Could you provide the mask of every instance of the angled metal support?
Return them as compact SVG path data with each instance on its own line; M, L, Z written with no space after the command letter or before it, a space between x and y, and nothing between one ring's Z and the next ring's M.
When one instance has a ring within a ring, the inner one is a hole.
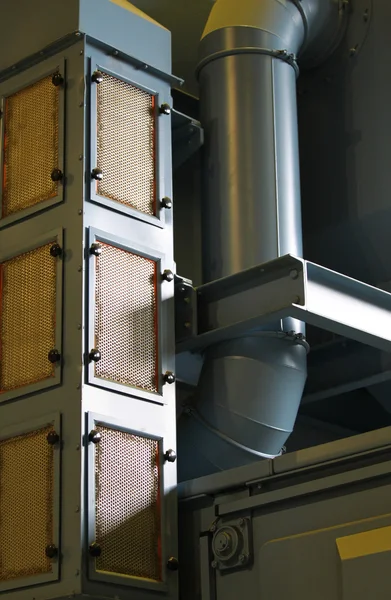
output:
M302 259L288 255L231 276L221 279L197 288L194 292L196 298L198 322L195 335L179 340L177 344L177 354L187 351L196 352L217 342L253 331L270 323L290 317L349 338L387 352L391 352L391 294Z

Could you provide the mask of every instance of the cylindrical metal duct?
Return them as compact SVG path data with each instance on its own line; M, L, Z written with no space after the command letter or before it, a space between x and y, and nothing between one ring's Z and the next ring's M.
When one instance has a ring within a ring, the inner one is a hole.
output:
M323 58L333 49L342 29L341 0L216 0L201 42L199 71L201 118L205 133L205 145L203 221L203 261L205 282L221 278L289 253L301 257L302 244L296 88L297 67L296 56L303 48L309 60ZM188 414L179 432L187 465L189 452L194 456L195 444L201 447L181 478L189 478L278 454L293 428L306 379L306 344L301 340L305 325L292 320L270 324L267 330L242 339L234 339L207 350L198 388L196 406Z

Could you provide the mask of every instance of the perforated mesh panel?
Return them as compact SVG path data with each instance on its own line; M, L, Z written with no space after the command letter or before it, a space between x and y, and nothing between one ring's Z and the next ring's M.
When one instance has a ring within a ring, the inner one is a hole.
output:
M157 361L157 341L156 262L111 245L102 243L102 253L96 260L96 286L95 345L100 350L102 358L95 366L95 375L114 382L129 385L153 392L158 390Z
M155 440L123 432L103 426L97 426L102 435L100 443L96 445L96 466L95 470L96 492L96 540L102 550L101 556L95 561L97 570L157 581L161 581L160 514L159 443Z
M104 73L103 82L97 85L97 165L103 172L103 180L97 183L97 194L118 202L150 215L155 214L155 131L154 96L116 78Z
M4 217L36 205L57 195L58 191L58 183L52 181L51 174L54 168L58 168L59 150L59 88L52 84L51 75L8 97L5 103L5 124L2 215Z
M52 572L52 563L45 553L46 546L53 543L54 462L53 447L47 443L46 437L52 426L0 442L0 582L8 581Z
M53 377L55 366L48 361L48 352L55 348L56 305L56 259L50 255L50 243L20 255L0 264L0 391L4 392Z

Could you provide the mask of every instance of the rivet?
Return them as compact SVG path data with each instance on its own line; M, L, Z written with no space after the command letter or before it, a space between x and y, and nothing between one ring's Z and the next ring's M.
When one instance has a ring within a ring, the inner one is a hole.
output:
M167 371L164 375L163 378L165 383L170 384L171 384L175 383L176 379L175 375L171 371Z
M164 281L171 282L174 280L174 274L171 270L165 269L162 275L162 278Z
M45 550L45 553L48 558L54 558L58 555L58 551L57 547L53 544L51 544L47 546Z
M177 571L179 568L179 564L178 559L174 557L170 557L167 562L167 568L172 571Z
M92 170L91 175L92 179L96 180L97 181L102 181L103 179L103 173L101 169L97 167L96 167Z
M57 432L53 430L48 433L46 438L49 445L55 445L60 441L60 437Z
M164 458L166 462L175 463L177 459L177 456L174 450L170 449L166 451L164 455Z
M89 354L89 357L90 361L97 362L101 359L101 352L97 349L92 349Z
M163 115L170 115L171 113L171 108L169 104L167 103L163 103L160 107L160 113Z
M96 242L94 243L92 243L89 250L90 254L94 256L100 256L102 253L102 245Z
M101 433L94 429L90 431L88 437L89 441L95 444L97 444L101 441L102 437Z
M84 157L83 154L80 154L79 157L79 161L82 161Z
M218 565L217 566L217 561L212 561L211 566L213 569L216 569Z
M82 272L82 267L81 264L78 268L78 272Z
M57 258L61 256L62 254L62 250L60 245L56 243L57 244L53 244L50 249L50 255L55 258Z
M57 182L62 181L63 177L63 173L60 169L56 168L52 170L51 177L51 178L53 182Z
M81 330L82 329L82 325L80 324L78 324L77 327L78 330Z
M98 84L103 82L104 77L102 72L98 70L97 70L93 72L91 78L92 82L96 83Z
M78 214L80 217L83 213L83 210L81 209L78 210Z
M169 209L173 208L172 207L172 202L171 198L167 197L163 197L161 201L161 204L162 208Z
M61 357L61 356L58 350L56 349L52 349L48 354L48 360L53 364L54 364L60 361Z
M99 557L101 554L102 550L100 546L100 545L95 542L93 542L89 547L89 552L91 556L95 557Z
M297 279L298 277L298 271L295 269L294 269L290 271L290 278L293 279Z
M52 78L52 82L55 87L57 87L63 85L64 81L64 78L61 73L57 72L53 74Z

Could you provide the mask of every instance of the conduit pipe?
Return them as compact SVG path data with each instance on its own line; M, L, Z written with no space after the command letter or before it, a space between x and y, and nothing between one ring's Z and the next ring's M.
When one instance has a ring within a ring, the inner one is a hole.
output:
M327 58L337 47L344 31L347 0L216 0L201 40L199 71L201 118L205 133L203 228L203 250L204 282L210 282L287 254L302 255L302 240L297 115L296 97L297 55L309 65L315 65ZM306 345L303 341L304 324L291 320L271 324L266 331L260 331L241 339L230 340L206 350L195 406L187 412L178 432L183 464L189 467L179 476L188 479L279 454L294 425L306 378Z

